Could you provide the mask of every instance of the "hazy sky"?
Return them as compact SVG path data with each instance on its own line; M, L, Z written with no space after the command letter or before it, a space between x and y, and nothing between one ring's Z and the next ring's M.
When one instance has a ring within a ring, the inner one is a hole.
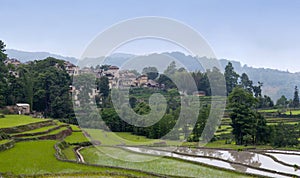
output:
M217 57L240 61L244 64L257 67L268 67L295 72L300 70L300 1L296 0L207 0L203 1L197 0L192 1L158 0L101 0L23 0L0 0L1 23L0 28L0 38L6 43L8 48L30 51L44 51L69 56L79 57L92 39L103 30L120 21L141 16L160 16L176 19L194 28L204 37L214 50ZM156 52L170 50L174 50L173 46L169 45L149 43L141 48L128 48L123 52L141 53Z

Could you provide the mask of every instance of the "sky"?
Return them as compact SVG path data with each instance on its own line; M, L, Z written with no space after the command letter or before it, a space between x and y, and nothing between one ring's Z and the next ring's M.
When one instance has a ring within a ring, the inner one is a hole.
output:
M27 51L44 51L62 55L75 57L79 58L88 45L97 35L118 22L143 16L154 16L165 17L177 20L192 27L204 38L214 51L217 58L222 58L239 61L249 66L273 68L293 72L300 72L300 1L296 0L207 0L189 0L185 1L167 0L78 0L25 0L0 0L1 23L0 28L0 39L4 41L9 49L15 49ZM121 48L121 52L140 54L179 50L171 44L160 43L155 40L142 42L138 41Z

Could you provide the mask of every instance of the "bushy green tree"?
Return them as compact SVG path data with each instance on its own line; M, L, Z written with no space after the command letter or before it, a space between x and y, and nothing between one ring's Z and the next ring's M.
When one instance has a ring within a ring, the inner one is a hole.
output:
M237 86L238 82L239 75L234 71L234 67L233 67L231 62L229 62L225 68L225 71L224 76L226 81L227 95L232 92L233 88Z
M259 135L265 128L264 122L266 122L264 118L255 111L255 107L257 103L257 101L250 92L240 87L236 87L229 96L229 106L232 110L230 117L232 121L233 135L235 136L236 144L241 145L246 144L254 144L258 142L261 142L265 139ZM258 127L258 123L261 123L260 127Z
M144 74L148 76L148 79L154 80L158 77L159 73L156 67L145 67L144 69L143 67L142 74Z
M253 82L251 81L246 73L243 73L240 78L240 85L246 90L250 93L252 94L253 92Z
M288 104L288 99L283 95L276 101L276 105L277 107L286 108Z
M272 145L278 147L284 147L288 146L292 147L293 146L297 146L299 143L299 139L298 141L299 135L299 125L284 124L283 122L280 123L274 126L272 126L273 128L273 134L272 132L273 138L271 138L272 141Z

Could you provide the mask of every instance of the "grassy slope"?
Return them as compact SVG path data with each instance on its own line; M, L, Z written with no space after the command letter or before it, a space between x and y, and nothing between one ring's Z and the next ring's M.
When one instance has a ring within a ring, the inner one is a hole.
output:
M56 141L30 141L28 142L22 142L16 143L15 147L6 151L0 152L0 172L10 172L16 174L28 174L33 175L33 174L56 173L67 173L90 172L98 172L102 173L107 171L117 173L128 173L140 176L145 176L145 174L131 171L117 169L87 166L74 163L70 163L59 161L54 157L55 151L53 147Z
M65 141L72 144L72 143L76 143L85 142L89 141L83 134L82 132L73 132L72 135L69 136L64 139Z
M1 118L0 121L0 128L5 128L12 127L34 123L44 121L47 119L41 119L33 118L29 116L9 115L5 115L5 118Z
M119 148L107 147L92 147L81 150L81 152L84 157L86 162L98 164L103 165L112 165L127 168L133 168L141 170L176 176L204 177L216 177L214 178L220 177L224 178L229 177L227 178L236 177L248 177L236 173L225 171L215 169L195 164L183 161L176 160L168 158L154 157L154 156L138 154L130 152L124 150ZM145 160L145 162L131 162L123 160L122 159L130 160L134 161L139 160ZM121 159L115 159L108 155L112 155L117 157ZM158 158L151 161L147 161L146 160L152 159L153 158Z
M131 145L148 145L159 142L165 142L169 145L182 145L182 143L178 141L167 140L153 139L149 139L143 136L132 135L131 133L117 132L107 132L103 130L97 129L82 129L84 130L89 134L90 134L92 139L100 141L102 145L118 145L122 144ZM192 144L194 143L189 143Z
M69 147L62 150L62 152L66 157L67 158L69 159L67 160L75 160L76 162L77 158L73 149L76 147L74 146L69 146Z

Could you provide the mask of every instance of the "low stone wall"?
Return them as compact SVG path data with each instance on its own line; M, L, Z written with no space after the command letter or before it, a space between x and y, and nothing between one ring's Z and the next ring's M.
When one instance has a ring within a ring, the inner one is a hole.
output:
M0 151L3 151L9 149L13 147L15 143L14 140L12 140L8 142L3 144L0 144Z
M18 142L22 141L39 140L61 140L68 136L72 134L72 132L71 128L68 127L68 129L62 131L56 134L45 135L43 136L38 136L30 138L31 137L27 138L21 138L23 137L17 138L13 138Z
M32 133L26 133L24 134L20 133L22 134L13 135L13 137L23 137L32 136L36 136L49 133L62 127L64 126L62 125L60 126L54 127L45 131Z
M6 133L9 134L19 133L24 132L31 130L32 130L43 127L52 125L56 124L51 120L45 120L47 121L36 122L38 123L33 123L25 125L18 126L14 127L6 128L2 128L1 130Z

